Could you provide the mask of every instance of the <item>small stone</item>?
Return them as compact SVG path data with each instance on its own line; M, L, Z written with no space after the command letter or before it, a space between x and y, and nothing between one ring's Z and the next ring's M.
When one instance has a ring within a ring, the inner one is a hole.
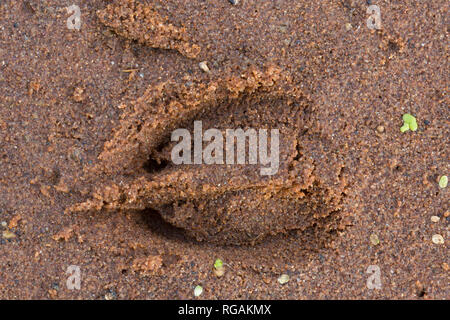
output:
M199 63L199 67L205 72L210 72L210 70L208 66L206 61L201 62Z
M110 293L108 293L104 296L105 300L113 300L114 299Z
M447 187L448 183L448 177L444 175L445 176L441 176L441 178L439 180L439 187L443 189Z
M1 224L2 227L7 227L7 222L6 221L2 221Z
M290 280L289 275L285 274L282 274L278 279L278 281L281 285L286 284L289 280L289 278Z
M229 0L229 1L232 5L236 5L239 4L239 0Z
M374 245L376 246L377 245L381 242L380 241L377 235L375 234L371 234L370 237L370 242Z
M15 215L10 221L8 227L10 229L16 228L18 224L18 222L22 219L20 215Z
M439 222L440 221L440 217L436 216L432 216L431 219L432 222L435 223Z
M385 130L384 126L380 125L377 127L377 131L380 133L383 133Z
M203 288L201 286L197 285L194 290L194 295L195 297L199 297L203 292Z
M7 239L11 239L16 237L16 236L13 232L9 231L3 231L2 235L3 237L3 238Z
M349 31L353 28L352 27L351 23L346 23L345 26L346 30Z
M443 239L442 235L438 234L434 234L432 237L432 242L435 244L444 244L444 237Z
M223 276L225 272L225 268L223 266L221 267L215 268L213 271L216 276L220 278L221 277Z
M57 290L53 289L49 289L48 292L51 299L55 299L57 298L57 294L58 294Z
M107 300L109 301L111 300L115 300L117 298L117 294L113 291L110 290L110 291L106 293L104 297L106 301Z

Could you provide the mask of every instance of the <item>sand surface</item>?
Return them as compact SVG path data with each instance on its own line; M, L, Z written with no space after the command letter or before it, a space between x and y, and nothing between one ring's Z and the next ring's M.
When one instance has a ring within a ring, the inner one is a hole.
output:
M67 28L69 1L3 1L0 6L0 299L193 299L195 286L202 285L204 299L450 299L448 188L439 187L440 176L449 175L448 1L394 1L261 1L241 0L236 6L225 0L203 1L79 1L81 29ZM170 131L180 127L192 129L194 119L204 121L205 128L253 127L280 128L280 168L276 177L261 177L253 166L175 166L170 163ZM372 4L380 6L381 30L368 29L366 9ZM68 289L68 266L78 266L81 273L81 289ZM418 130L400 132L406 112L416 117ZM382 288L370 289L368 270L378 270ZM217 257L224 261L224 274L219 278L212 267ZM288 283L279 284L281 274L289 275ZM206 61L207 69L198 65Z

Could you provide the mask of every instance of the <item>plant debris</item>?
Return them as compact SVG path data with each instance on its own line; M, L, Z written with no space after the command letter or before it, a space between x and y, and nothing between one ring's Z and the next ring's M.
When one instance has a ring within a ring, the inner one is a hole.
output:
M404 114L402 118L403 118L404 123L400 130L402 133L408 131L408 130L415 131L418 129L416 118L410 114Z

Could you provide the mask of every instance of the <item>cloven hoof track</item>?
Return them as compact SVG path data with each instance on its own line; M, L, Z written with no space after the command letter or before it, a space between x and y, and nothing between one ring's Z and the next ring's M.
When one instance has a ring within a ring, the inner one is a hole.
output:
M315 125L315 114L311 103L294 87L290 85L290 78L273 66L261 72L252 67L239 77L231 77L206 84L192 81L185 86L167 82L148 90L134 105L134 110L125 113L112 139L106 144L98 165L88 171L95 190L91 199L70 209L78 211L109 209L156 209L163 219L175 226L183 229L197 240L229 245L244 245L260 243L267 235L301 233L309 228L319 228L331 234L342 227L343 203L346 192L345 170L340 150L321 137L320 131ZM280 163L278 173L272 176L260 176L260 165L174 165L170 157L172 145L171 132L178 128L187 128L192 134L193 124L197 120L203 121L203 130L210 128L226 129L247 128L280 129Z

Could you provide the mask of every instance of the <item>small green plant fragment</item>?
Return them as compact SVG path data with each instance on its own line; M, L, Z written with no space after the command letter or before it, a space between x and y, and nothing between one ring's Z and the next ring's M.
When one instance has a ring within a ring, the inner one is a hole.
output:
M217 259L215 263L214 261L214 268L218 269L223 267L223 261L219 259Z
M408 123L413 123L411 122L416 121L415 117L410 114L404 114L403 117L402 116L404 122L410 124Z
M194 290L194 294L196 298L197 297L200 296L203 292L203 288L201 286L197 285Z
M217 259L214 263L214 274L219 278L225 274L225 269L223 265L223 261L219 259Z
M439 181L439 187L443 189L447 187L448 183L448 177L445 175L441 177Z
M411 123L410 122L409 126L412 131L416 131L418 128L417 122L415 121Z
M404 122L403 126L399 129L402 133L408 131L408 130L415 131L418 129L416 118L410 114L404 114L402 118Z
M404 124L400 129L401 132L403 133L409 130L409 125L408 124Z

